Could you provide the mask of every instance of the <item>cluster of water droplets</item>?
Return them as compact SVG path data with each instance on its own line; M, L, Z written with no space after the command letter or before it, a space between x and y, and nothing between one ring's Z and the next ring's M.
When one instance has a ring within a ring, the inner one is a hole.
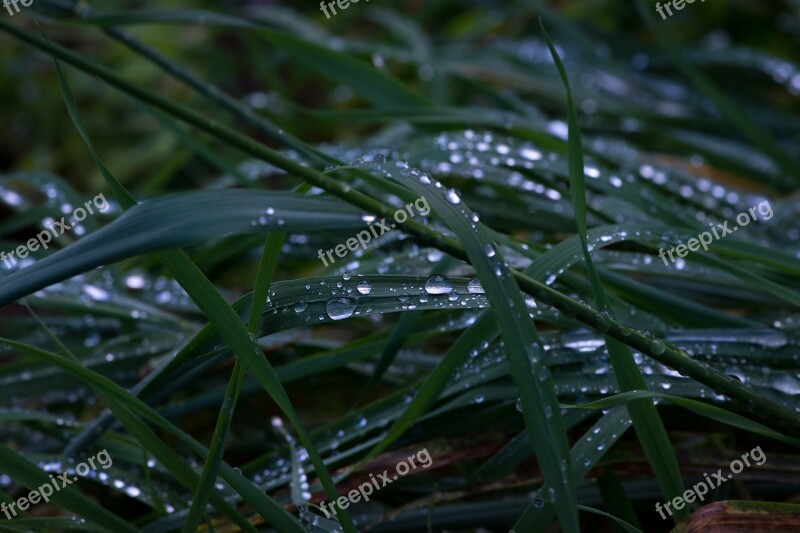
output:
M459 309L482 308L488 304L477 279L452 278L440 275L424 276L406 276L404 281L376 276L355 275L346 271L341 277L318 278L305 280L305 290L299 294L293 287L284 291L285 286L296 287L297 281L274 283L266 303L266 313L281 316L291 323L308 324L344 320L352 317L376 315L382 313L412 310L455 308Z

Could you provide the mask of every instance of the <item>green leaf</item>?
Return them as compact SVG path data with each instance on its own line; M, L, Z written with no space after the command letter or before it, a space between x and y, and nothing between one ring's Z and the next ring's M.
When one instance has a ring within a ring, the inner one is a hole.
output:
M584 161L580 129L567 74L559 56L540 20L541 27L567 93L567 109L569 120L569 131L568 135L570 191L584 257L591 284L596 306L601 313L612 316L602 284L596 271L588 248L587 235L584 172ZM654 405L649 402L637 402L628 405L634 428L665 498L669 501L682 494L682 482L679 466L665 427ZM623 391L648 388L628 347L614 338L606 336L605 340L617 381ZM674 514L675 523L689 515L688 509Z

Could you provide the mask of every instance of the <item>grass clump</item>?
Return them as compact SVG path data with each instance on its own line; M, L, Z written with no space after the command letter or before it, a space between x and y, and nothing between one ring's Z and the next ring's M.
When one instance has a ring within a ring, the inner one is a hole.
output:
M331 19L296 6L165 5L146 11L123 1L101 8L43 0L20 17L0 21L6 76L0 83L9 128L0 137L0 250L16 249L62 214L103 192L112 206L0 274L2 419L0 498L9 505L55 473L69 472L99 449L115 461L0 525L8 530L491 531L598 530L654 531L696 527L700 504L721 524L733 511L760 525L788 519L796 486L786 475L800 441L798 337L800 230L797 223L798 60L791 27L761 32L790 11L744 2L741 13L708 5L663 24L644 1L635 9L602 1L553 9L540 2L464 4L359 4ZM659 517L655 505L681 498L704 472L717 471L757 446L767 457L700 502ZM377 221L394 222L397 210L422 197L430 211L408 219L328 265L317 258ZM357 504L341 505L355 489L424 449L431 464L410 470ZM736 232L686 254L681 245L728 220ZM762 216L744 224L736 217L755 207ZM335 517L319 505L339 500ZM676 249L676 261L662 261L663 251Z

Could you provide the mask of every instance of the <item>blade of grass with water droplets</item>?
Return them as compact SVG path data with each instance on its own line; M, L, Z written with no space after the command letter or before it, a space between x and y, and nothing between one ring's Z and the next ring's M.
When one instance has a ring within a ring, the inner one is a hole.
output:
M132 526L97 503L87 498L71 487L64 487L49 497L55 503L64 508L97 524L113 531L128 532L136 532L141 530ZM34 490L38 487L50 484L52 480L47 473L4 444L0 442L0 461L3 466L4 473L27 488Z
M195 441L192 437L183 432L150 407L111 380L68 359L54 353L8 339L0 338L0 342L18 350L25 354L45 361L62 369L88 385L102 395L116 401L115 405L125 409L129 413L134 413L161 428L177 438L194 453L201 457L207 456L208 450ZM288 531L303 532L302 527L296 519L227 464L222 464L223 478L266 519ZM167 446L168 451L161 454L168 459L167 466L176 468L185 473L184 481L192 476L196 477L186 488L193 488L199 478L181 459L174 456L172 450ZM125 420L135 419L133 435L142 424L134 416Z
M631 426L631 421L626 410L617 405L608 410L573 446L571 450L576 481L583 479L590 471ZM554 511L552 502L533 501L527 508L515 525L514 530L519 532L532 531L545 531L550 525L554 516Z
M594 266L588 247L586 217L586 206L583 151L579 124L566 71L540 19L542 31L565 88L567 96L570 191L584 257L596 306L601 313L611 314L602 284ZM655 406L648 401L627 404L634 427L663 495L668 501L680 496L684 491L679 466L666 430ZM623 391L648 389L628 347L612 337L604 336L617 382ZM676 523L690 514L687 509L677 510L673 516Z
M198 484L184 529L184 533L195 532L201 520L205 504L214 488L214 484L222 461L227 437L245 376L242 360L237 357L220 411L206 462ZM286 232L273 232L268 235L263 248L256 277L256 285L254 290L248 323L248 332L255 337L261 323L261 316L266 303L267 294L275 271L282 246L286 236ZM304 184L299 191L305 193L310 188Z
M169 252L159 252L155 255L173 274L176 280L209 319L232 349L252 371L265 390L291 421L306 448L325 489L331 499L338 497L336 488L322 460L305 431L275 371L249 336L245 325L212 284L181 250ZM132 196L103 165L105 178L110 182L123 205L132 206L134 201ZM65 79L59 70L59 75L66 104L71 111L71 117L76 124L81 124L75 103ZM355 528L349 515L345 509L339 517L346 532L354 532ZM209 496L216 503L225 502L214 493ZM91 142L85 132L82 136L87 145L91 147ZM99 157L94 157L97 163L101 164ZM130 420L130 424L136 424L137 420ZM92 147L90 151L96 156L96 153ZM270 516L263 516L269 520Z
M441 185L422 175L418 179L410 175L399 180L394 173L392 177L427 199L434 213L448 225L460 240L477 273L496 319L501 335L505 342L513 377L519 390L526 427L532 438L532 444L541 469L556 495L556 508L562 528L566 531L579 531L574 480L572 474L566 431L558 404L557 396L550 372L544 361L544 351L532 320L528 318L524 299L502 256L487 237L487 232L480 223L472 221L471 212L464 204L456 191L443 189ZM436 282L432 277L431 284L436 286ZM437 286L431 290L440 290Z
M679 406L703 416L719 422L770 438L795 445L800 447L800 439L788 437L761 424L720 407L692 399L662 393L643 390L637 390L620 393L591 403L579 405L564 405L563 408L574 409L602 409L623 404L641 399L663 398Z
M417 320L417 313L411 312L406 312L400 318L386 344L374 371L353 405L357 406L381 378L392 363L403 344L413 330ZM433 275L440 275L446 273L452 264L449 259L445 259L435 267L431 273Z

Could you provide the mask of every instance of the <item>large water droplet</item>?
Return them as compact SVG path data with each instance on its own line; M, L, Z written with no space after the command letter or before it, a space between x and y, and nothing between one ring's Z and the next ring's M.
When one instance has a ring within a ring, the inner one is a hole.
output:
M453 290L452 283L446 277L439 275L429 277L425 284L425 291L430 294L448 294Z
M348 318L353 315L356 307L355 303L351 300L346 298L336 298L327 302L326 307L326 311L330 318L334 320L340 320Z

